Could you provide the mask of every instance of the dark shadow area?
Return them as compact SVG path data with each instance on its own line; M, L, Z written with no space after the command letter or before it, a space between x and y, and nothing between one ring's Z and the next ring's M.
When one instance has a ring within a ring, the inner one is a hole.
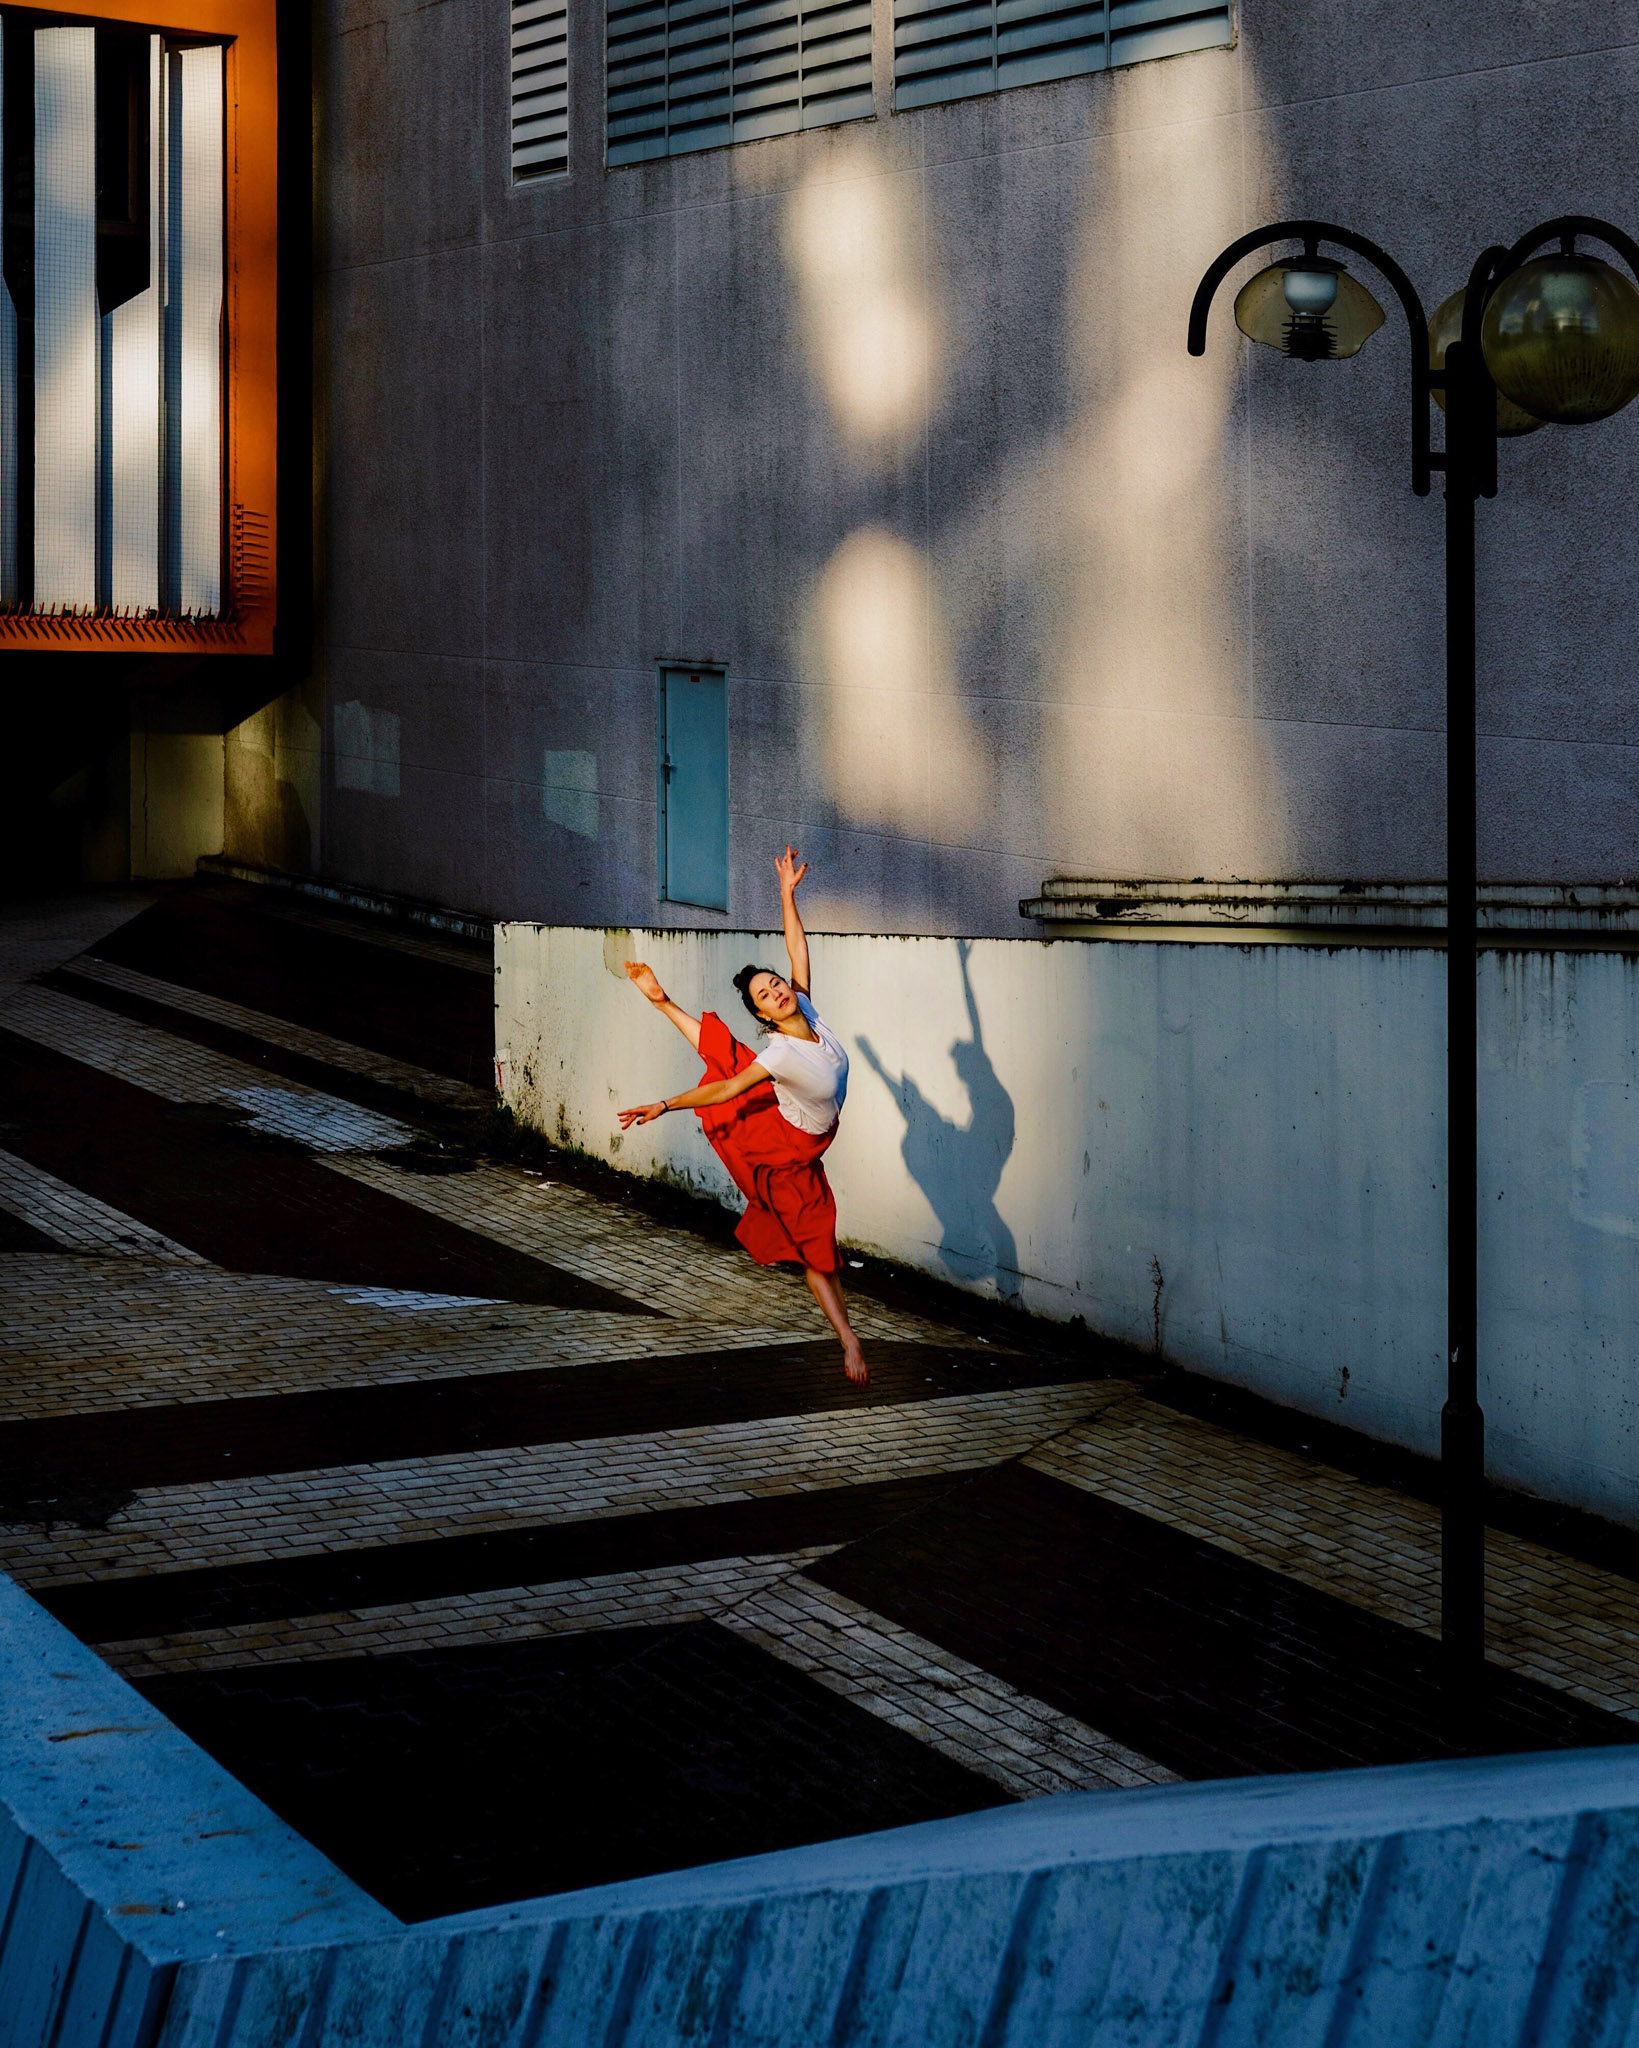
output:
M40 1253L61 1256L63 1249L57 1242L16 1216L0 1211L0 1254Z
M561 1361L548 1334L540 1343L546 1362L536 1368L230 1398L81 1414L20 1418L0 1424L0 1499L29 1482L95 1478L113 1486L152 1488L337 1466L591 1440L618 1424L622 1434L638 1435L840 1412L1064 1384L1060 1362L973 1347L875 1341L870 1385L854 1386L838 1371L833 1344L809 1342L576 1364Z
M940 1497L953 1483L946 1474L587 1519L413 1539L399 1542L36 1588L41 1603L86 1643L262 1622L642 1571L717 1558L764 1555L852 1541Z
M1016 1305L1021 1293L1015 1240L995 1204L995 1195L1015 1140L1015 1109L988 1055L968 967L971 944L958 941L958 955L970 1037L954 1042L949 1053L969 1100L968 1122L959 1125L937 1110L909 1075L891 1076L867 1037L857 1040L861 1053L895 1099L906 1127L900 1151L908 1171L933 1208L943 1231L938 1253L947 1270L966 1281L993 1279L1000 1298Z
M140 1689L157 1707L390 1910L414 1920L1010 1804L1000 1788L724 1630L699 1623L145 1681Z
M1344 1769L1455 1757L1632 1743L1633 1724L1529 1678L1488 1664L1476 1693L1453 1696L1438 1642L1151 1518L1013 1462L992 1468L933 1504L805 1568L807 1576L1191 1779Z
M346 1286L377 1287L650 1316L656 1312L622 1295L327 1168L299 1145L249 1126L244 1111L227 1105L174 1103L71 1057L0 1031L0 1120L11 1126L5 1149L231 1271L278 1274Z
M167 890L154 906L121 927L92 950L101 959L266 1013L484 1089L493 1083L494 997L490 980L459 968L356 941L350 935L290 922L276 914L286 906L277 896L254 886L213 881Z

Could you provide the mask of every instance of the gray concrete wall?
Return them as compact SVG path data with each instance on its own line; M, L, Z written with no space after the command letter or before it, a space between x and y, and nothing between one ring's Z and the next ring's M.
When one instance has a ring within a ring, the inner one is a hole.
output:
M224 840L225 746L221 734L137 730L130 735L130 806L129 867L132 880L175 879L192 876L199 858L222 853Z
M748 925L775 921L771 851L791 836L813 857L811 921L831 928L1018 934L1017 902L1049 874L1424 877L1442 869L1440 502L1408 494L1403 340L1390 325L1351 366L1302 367L1238 340L1223 300L1205 361L1184 356L1184 315L1197 274L1226 239L1270 216L1317 211L1382 238L1433 305L1461 281L1479 247L1570 207L1639 227L1639 164L1631 145L1639 21L1624 0L1491 0L1431 11L1418 0L1241 0L1236 47L894 117L888 113L890 6L876 6L878 119L609 173L601 162L601 0L571 7L571 174L514 189L507 164L507 10L500 0L328 0L319 10L319 577L325 729L323 867L350 880L532 920ZM1494 877L1602 879L1639 872L1639 597L1630 542L1639 410L1600 427L1546 432L1506 448L1504 495L1482 511L1482 871ZM654 664L658 656L724 660L731 680L732 892L727 917L655 903ZM544 755L597 754L596 836L546 815Z

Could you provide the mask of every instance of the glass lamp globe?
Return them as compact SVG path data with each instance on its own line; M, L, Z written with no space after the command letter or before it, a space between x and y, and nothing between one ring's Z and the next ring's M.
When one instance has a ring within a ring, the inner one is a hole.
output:
M1466 288L1462 288L1446 299L1436 310L1429 323L1429 366L1432 371L1444 371L1447 347L1460 339ZM1507 437L1517 437L1539 429L1545 422L1517 405L1499 391L1496 396L1498 434ZM1444 389L1436 388L1431 395L1442 411L1448 408Z
M1530 260L1503 280L1489 302L1482 325L1482 346L1488 368L1501 393L1537 418L1559 424L1589 423L1612 415L1639 394L1639 291L1630 279L1600 258L1555 254Z
M1237 325L1251 340L1274 347L1293 359L1308 361L1338 360L1354 355L1386 318L1373 296L1337 263L1316 256L1268 266L1253 277L1236 296L1234 312Z

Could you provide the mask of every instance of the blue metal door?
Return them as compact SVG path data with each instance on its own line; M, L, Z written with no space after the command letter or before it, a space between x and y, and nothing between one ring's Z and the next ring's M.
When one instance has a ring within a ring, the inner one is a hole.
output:
M661 895L666 900L726 911L728 907L728 764L726 678L719 670L680 667L662 669L660 696L660 793Z

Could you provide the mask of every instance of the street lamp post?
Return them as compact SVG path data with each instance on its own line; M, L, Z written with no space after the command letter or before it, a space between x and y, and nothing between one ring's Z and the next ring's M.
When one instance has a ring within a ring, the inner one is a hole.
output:
M1446 566L1448 1286L1446 1399L1442 1410L1442 1639L1453 1671L1471 1680L1484 1661L1484 1419L1478 1392L1476 593L1476 504L1498 492L1497 438L1608 417L1639 393L1639 290L1611 264L1576 252L1577 237L1603 242L1639 277L1639 245L1621 230L1591 217L1565 216L1545 222L1508 247L1488 247L1473 266L1467 286L1440 306L1431 323L1404 270L1374 242L1334 224L1306 219L1270 224L1236 240L1207 269L1193 298L1188 352L1203 355L1210 307L1223 280L1250 254L1278 243L1299 242L1302 250L1262 269L1237 294L1234 317L1245 334L1302 361L1340 360L1356 354L1386 317L1374 298L1322 244L1362 256L1391 288L1405 315L1410 343L1411 488L1425 497L1435 471L1444 473ZM1432 447L1430 402L1446 413L1444 449Z

